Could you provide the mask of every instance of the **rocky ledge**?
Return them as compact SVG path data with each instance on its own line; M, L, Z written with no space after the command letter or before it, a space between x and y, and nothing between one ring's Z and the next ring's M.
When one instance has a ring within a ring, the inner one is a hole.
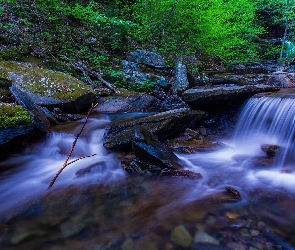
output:
M232 104L244 101L251 96L257 93L264 92L278 91L281 88L273 86L258 84L255 85L246 85L242 86L234 85L230 85L216 86L209 88L195 88L189 89L184 92L182 96L183 100L189 105L191 109L197 109L204 110L208 111L221 109L230 105L234 105Z

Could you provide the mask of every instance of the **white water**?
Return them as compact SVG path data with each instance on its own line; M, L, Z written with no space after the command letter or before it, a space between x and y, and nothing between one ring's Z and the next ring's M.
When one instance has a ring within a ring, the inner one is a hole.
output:
M294 134L295 100L290 98L280 98L262 97L260 98L251 98L244 107L235 130L233 138L228 144L230 148L210 153L199 153L191 155L178 155L186 168L202 174L203 178L197 182L194 190L187 194L186 201L200 199L215 192L223 191L227 185L237 189L242 194L243 202L247 201L248 193L256 188L268 190L273 187L284 189L294 194L295 173L281 173L281 167L294 167L295 159L294 155L295 145L293 139ZM94 154L98 154L96 156L80 160L68 166L57 179L53 187L49 191L47 188L51 180L63 164L75 138L82 124L69 134L54 132L43 142L30 147L24 152L0 163L0 168L5 167L10 170L0 174L0 212L16 206L22 206L23 202L33 199L48 192L53 192L59 187L64 187L68 185L83 185L105 183L124 178L125 174L121 168L119 160L112 154L106 151L102 144L103 128L109 121L105 118L90 118L82 135L79 139L70 161L79 157ZM280 146L280 151L276 159L274 167L259 168L252 166L248 159L241 161L235 161L235 155L245 155L252 157L265 155L260 148L261 144L275 144ZM93 165L90 172L78 178L75 172Z
M120 166L119 162L112 154L107 152L102 144L102 139L104 131L101 127L108 122L106 119L97 119L91 118L88 122L74 149L72 156L68 162L83 156L98 154L89 158L82 159L66 167L59 176L52 188L48 191L48 185L57 172L63 165L75 138L75 134L79 133L82 124L69 134L52 132L44 141L28 148L22 153L11 157L7 160L0 163L0 168L4 167L10 170L1 173L0 178L0 213L10 208L29 200L31 198L35 198L42 194L49 192L53 192L56 188L74 184L98 184L102 182L106 183L124 177L124 173ZM92 166L90 172L81 177L77 178L76 171Z

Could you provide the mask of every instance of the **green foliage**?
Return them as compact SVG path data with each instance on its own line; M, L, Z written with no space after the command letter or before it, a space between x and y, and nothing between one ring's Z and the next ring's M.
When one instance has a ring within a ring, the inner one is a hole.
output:
M256 52L257 48L252 42L258 35L262 33L262 29L255 25L255 6L248 0L198 0L194 1L184 0L163 0L159 1L153 0L140 1L135 7L135 17L140 26L138 30L138 35L148 42L154 44L160 48L160 51L166 51L180 56L195 53L199 48L209 54L219 57L226 63L237 60L242 61L249 61L253 60L257 57Z
M1 105L0 108L0 129L8 128L13 127L19 126L30 125L31 123L30 115L28 113L25 109L18 105L19 106L11 106Z

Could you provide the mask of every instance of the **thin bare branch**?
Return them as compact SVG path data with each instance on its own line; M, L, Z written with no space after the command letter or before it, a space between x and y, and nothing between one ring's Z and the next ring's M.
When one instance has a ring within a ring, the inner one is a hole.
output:
M74 161L69 163L68 162L68 161L71 156L75 146L78 140L78 139L82 132L88 120L89 116L91 112L98 104L96 102L95 106L93 103L92 106L88 112L86 116L85 120L79 132L76 136L69 153L63 165L56 174L50 183L48 187L48 189L53 186L53 185L60 174L68 165L74 162ZM85 156L84 158L86 158ZM76 161L78 160L74 160Z

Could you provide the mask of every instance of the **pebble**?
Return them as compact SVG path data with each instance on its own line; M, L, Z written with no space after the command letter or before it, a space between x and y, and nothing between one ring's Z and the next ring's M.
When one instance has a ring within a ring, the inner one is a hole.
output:
M209 235L203 232L197 232L194 238L194 242L197 243L207 243L215 245L219 245L219 243L216 239Z
M172 233L171 231L170 240L178 245L182 246L183 247L189 247L193 240L190 234L187 230L183 225L180 225L173 229Z

